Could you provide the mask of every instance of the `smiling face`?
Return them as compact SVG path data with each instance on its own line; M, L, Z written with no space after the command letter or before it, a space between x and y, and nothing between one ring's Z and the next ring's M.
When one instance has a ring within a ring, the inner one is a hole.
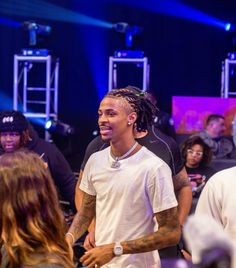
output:
M12 152L16 150L20 147L20 143L21 137L19 132L2 132L1 134L0 132L0 137L1 145L3 148L5 152Z
M133 124L136 119L136 113L132 111L132 110L129 104L126 100L122 98L112 97L105 97L100 104L98 112L98 123L99 125L101 138L105 141L116 141L133 133Z

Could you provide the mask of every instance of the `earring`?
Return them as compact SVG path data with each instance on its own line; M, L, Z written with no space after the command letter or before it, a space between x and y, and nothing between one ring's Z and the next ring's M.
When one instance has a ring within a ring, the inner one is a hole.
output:
M131 125L131 122L128 122L128 125Z

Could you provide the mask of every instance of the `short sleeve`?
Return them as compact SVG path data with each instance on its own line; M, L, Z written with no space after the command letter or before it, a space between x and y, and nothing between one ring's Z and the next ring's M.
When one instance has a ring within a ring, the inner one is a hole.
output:
M96 196L96 191L93 185L92 180L92 174L91 169L93 161L93 156L91 156L85 166L82 178L80 185L80 189L90 195Z
M86 164L88 160L92 154L105 148L110 145L108 144L103 142L100 136L98 136L92 140L88 145L86 149L85 153L80 169L83 170L84 170Z
M171 171L169 167L163 162L160 166L153 171L148 181L148 184L147 189L149 198L153 209L153 213L155 213L178 206L177 205L177 201L174 192L173 184L172 180Z

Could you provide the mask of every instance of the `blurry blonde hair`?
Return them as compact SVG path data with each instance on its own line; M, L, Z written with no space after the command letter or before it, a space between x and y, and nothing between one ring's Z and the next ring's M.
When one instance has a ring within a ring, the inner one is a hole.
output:
M0 157L0 224L1 244L3 244L9 257L9 267L20 267L22 264L31 266L43 263L50 263L59 264L69 268L75 267L71 259L68 246L64 239L65 229L63 214L59 206L59 202L56 190L50 175L43 162L37 154L24 150L19 150L12 153L7 153Z

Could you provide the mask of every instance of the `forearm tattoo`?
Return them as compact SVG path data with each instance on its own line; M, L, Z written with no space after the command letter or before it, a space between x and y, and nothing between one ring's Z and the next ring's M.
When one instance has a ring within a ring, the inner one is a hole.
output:
M178 218L177 208L176 207L161 212L156 214L156 218L158 222L158 231L151 234L146 235L140 238L135 240L122 242L124 249L125 254L146 252L167 247L170 246L175 245L178 243L180 236L180 228Z
M96 196L92 196L88 194L84 193L83 194L83 198L82 202L81 209L75 216L71 226L69 230L71 232L74 234L76 240L81 237L84 232L88 229L88 227L95 215L96 200Z
M173 177L173 181L174 187L175 192L177 192L183 188L184 187L191 187L190 180L189 182L188 176L185 169L183 168L180 172Z

